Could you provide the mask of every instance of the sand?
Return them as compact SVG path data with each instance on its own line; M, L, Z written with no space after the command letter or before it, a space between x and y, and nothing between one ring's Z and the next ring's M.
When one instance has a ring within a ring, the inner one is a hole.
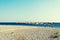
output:
M43 27L38 27L26 26L10 26L12 27L8 26L2 26L4 27L0 26L0 40L60 40L60 36L58 38L52 38L50 37L56 35L54 34L58 32L59 34L60 35L60 28L53 28L45 27L47 28Z

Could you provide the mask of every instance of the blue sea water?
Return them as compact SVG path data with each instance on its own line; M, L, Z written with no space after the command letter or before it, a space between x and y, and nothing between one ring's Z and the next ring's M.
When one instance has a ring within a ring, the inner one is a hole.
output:
M55 23L54 27L56 28L60 28L60 23Z
M60 25L56 25L58 26L54 26L54 28L60 28Z
M6 25L15 26L30 26L34 27L32 26L39 27L47 27L56 28L60 28L60 23L47 23L39 24L35 24L29 23L31 24L26 23L22 23L10 22L0 22L0 26L8 26Z

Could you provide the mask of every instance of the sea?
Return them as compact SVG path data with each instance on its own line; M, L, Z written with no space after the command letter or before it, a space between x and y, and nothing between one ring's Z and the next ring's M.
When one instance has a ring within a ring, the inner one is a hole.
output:
M23 23L11 22L0 22L0 26L3 26L1 27L6 26L14 26L12 27L17 26L30 26L34 27L32 26L37 27L47 27L56 28L60 28L60 23L57 23L53 22L55 23L44 22L41 24L42 23L35 24L37 23Z

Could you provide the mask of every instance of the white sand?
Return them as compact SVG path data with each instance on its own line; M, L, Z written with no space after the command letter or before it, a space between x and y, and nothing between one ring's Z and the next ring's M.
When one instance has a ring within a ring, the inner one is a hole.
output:
M60 40L60 37L56 38L50 38L51 35L55 35L53 34L57 32L60 34L60 27L59 29L57 28L45 28L39 27L41 28L35 27L30 26L32 27L23 26L25 27L21 26L14 26L16 27L10 26L12 27L4 26L5 27L0 26L0 40L58 40L56 39Z

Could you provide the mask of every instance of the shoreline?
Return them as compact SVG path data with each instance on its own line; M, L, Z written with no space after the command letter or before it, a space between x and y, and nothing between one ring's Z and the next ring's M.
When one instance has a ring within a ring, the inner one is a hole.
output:
M0 30L11 30L16 29L14 30L19 29L26 29L33 28L44 29L60 29L60 28L56 28L52 27L54 28L50 27L43 27L31 26L0 26Z

